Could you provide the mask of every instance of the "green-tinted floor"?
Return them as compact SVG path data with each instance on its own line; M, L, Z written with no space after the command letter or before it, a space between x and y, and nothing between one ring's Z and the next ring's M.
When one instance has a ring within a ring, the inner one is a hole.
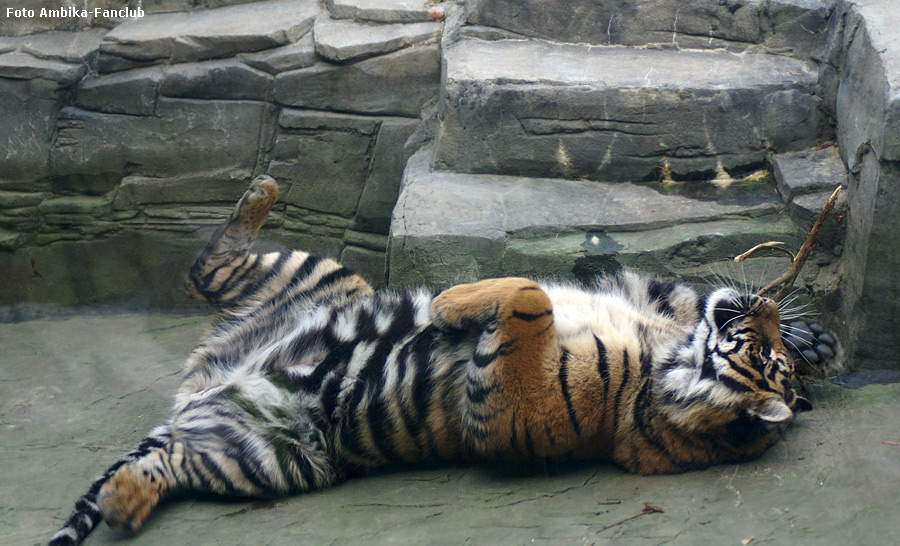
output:
M323 492L269 502L225 503L189 499L172 502L158 510L138 535L111 530L102 523L85 544L217 544L221 545L310 544L635 544L712 545L769 544L900 544L900 383L846 389L823 383L812 387L813 412L803 414L780 442L758 461L674 476L636 477L606 464L523 475L488 467L422 469L382 473L350 481ZM184 359L207 323L205 317L124 316L80 317L0 325L0 545L41 544L60 526L89 482L165 417ZM645 501L664 510L621 522L643 510Z

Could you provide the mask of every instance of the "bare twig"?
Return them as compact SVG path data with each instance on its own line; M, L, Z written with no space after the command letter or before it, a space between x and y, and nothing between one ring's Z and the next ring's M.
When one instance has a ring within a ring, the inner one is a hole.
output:
M665 513L662 509L649 503L645 502L643 510L639 513L633 515L603 527L596 532L598 533L602 532L608 529L626 522L641 516L653 513Z
M771 241L757 245L744 253L734 258L735 263L739 263L762 249L773 249L785 252L791 256L791 263L787 271L756 293L760 296L781 285L774 298L777 301L781 301L789 294L798 275L819 237L826 221L834 207L838 196L842 190L842 186L838 186L827 201L810 231L805 241L796 255L781 246L783 242Z
M772 249L781 251L788 254L793 262L796 256L789 250L783 247L784 242L771 241L770 242L762 243L755 246L749 250L737 256L732 260L736 263L739 263L750 257L750 256L758 251L765 249Z
M838 186L834 191L827 201L810 231L806 240L799 250L790 267L784 276L783 285L776 294L775 300L780 301L789 293L795 281L819 237L826 221L831 212L842 189L842 186ZM764 289L760 294L765 293Z

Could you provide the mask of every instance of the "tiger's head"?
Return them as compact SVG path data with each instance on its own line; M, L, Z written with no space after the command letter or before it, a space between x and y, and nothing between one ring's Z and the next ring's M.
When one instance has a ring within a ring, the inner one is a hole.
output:
M715 368L720 382L724 382L735 391L744 393L744 408L750 415L772 424L785 424L791 421L795 412L812 409L809 402L795 393L792 385L794 377L794 363L782 340L779 309L776 301L753 294L742 294L731 288L722 288L713 293L708 300L705 319L712 333L708 345L710 362Z
M702 318L696 327L691 342L677 351L662 383L665 398L672 403L673 411L671 417L687 428L700 431L730 428L737 438L743 435L747 439L785 428L793 419L795 413L811 409L809 402L795 393L793 388L794 366L792 359L782 340L778 305L769 298L744 294L732 287L717 289L707 298Z

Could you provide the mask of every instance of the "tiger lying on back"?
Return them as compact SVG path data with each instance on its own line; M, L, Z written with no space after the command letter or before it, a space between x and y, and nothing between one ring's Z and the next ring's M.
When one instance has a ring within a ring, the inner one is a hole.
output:
M522 278L493 279L454 287L442 292L375 293L365 281L333 261L298 251L259 255L248 252L278 195L275 181L265 176L256 179L189 271L187 289L193 297L210 303L217 311L210 334L191 352L170 418L95 481L51 544L77 544L104 518L110 525L139 529L160 500L176 492L194 492L234 497L274 496L324 488L345 477L351 469L398 462L493 459L532 461L561 456L613 462L638 474L669 473L755 458L774 443L796 412L810 406L792 390L793 364L781 336L778 307L769 299L722 287L703 299L686 286L649 280L632 273L599 280L593 289L541 284Z

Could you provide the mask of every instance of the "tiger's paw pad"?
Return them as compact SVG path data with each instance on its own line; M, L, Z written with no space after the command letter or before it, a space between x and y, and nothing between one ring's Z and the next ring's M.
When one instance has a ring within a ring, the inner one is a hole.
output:
M102 487L98 494L97 503L105 521L112 527L127 527L133 531L137 531L146 520L153 509L159 502L164 491L164 484L160 480L153 478L149 471L139 469L132 463L119 468L116 472Z
M255 233L260 229L267 219L270 210L277 200L278 196L278 186L274 179L267 175L261 175L252 181L248 189L241 198L236 206L232 219Z
M793 357L800 373L823 373L829 375L843 369L843 352L840 342L834 334L828 331L820 324L800 319L796 319L783 326L783 340Z

